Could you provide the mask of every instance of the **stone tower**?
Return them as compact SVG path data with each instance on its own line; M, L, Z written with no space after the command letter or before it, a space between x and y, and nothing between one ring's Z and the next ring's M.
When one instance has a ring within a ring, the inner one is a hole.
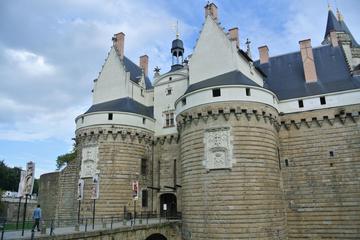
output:
M113 38L113 44L97 80L94 80L93 99L93 105L83 114L76 118L76 129L77 149L81 163L81 168L78 177L84 180L84 190L81 208L81 216L90 216L93 208L92 193L93 184L92 180L95 175L99 177L99 197L96 201L96 217L108 216L122 213L125 207L133 209L135 203L138 211L148 211L151 206L148 202L152 196L148 196L146 185L152 185L152 173L150 168L152 160L152 141L154 136L153 99L153 89L147 75L148 59L146 55L140 57L139 67L126 57L124 53L124 33L118 33ZM132 182L139 182L137 200L133 202Z
M206 19L201 33L193 53L189 61L190 84L185 93L176 103L177 122L180 134L182 185L182 203L183 229L186 239L286 239L284 201L282 192L278 158L279 140L276 123L278 118L278 101L276 95L264 88L262 72L255 68L251 59L239 48L237 28L232 29L226 34L219 25L215 3L205 6Z

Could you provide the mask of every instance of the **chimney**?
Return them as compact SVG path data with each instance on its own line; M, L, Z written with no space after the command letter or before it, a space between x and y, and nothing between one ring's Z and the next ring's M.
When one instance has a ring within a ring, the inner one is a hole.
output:
M304 72L306 83L316 82L317 80L317 76L316 71L313 54L311 43L311 39L307 39L305 40L299 41L300 47L301 56L303 64Z
M337 36L336 31L331 31L330 34L330 40L331 44L333 47L337 47L338 45L338 40Z
M269 62L269 50L267 46L265 45L263 46L262 46L258 48L259 52L260 60L260 64L267 63Z
M145 77L149 76L148 75L148 67L149 57L146 55L142 55L144 56L140 56L139 66L143 69Z
M228 33L230 41L236 41L236 46L239 47L239 38L238 29L236 26L235 28L229 29Z
M218 18L217 10L217 6L213 3L209 3L204 7L205 9L205 18L209 15L215 20L219 19Z
M115 34L113 38L112 37L113 43L113 45L117 51L120 56L121 59L123 59L124 55L124 46L125 34L122 32Z

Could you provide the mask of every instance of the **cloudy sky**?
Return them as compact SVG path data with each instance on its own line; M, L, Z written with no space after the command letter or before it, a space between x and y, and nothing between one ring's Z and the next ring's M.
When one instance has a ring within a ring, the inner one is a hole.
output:
M113 34L122 31L126 34L125 45L125 54L137 64L139 55L147 54L150 58L150 69L159 65L163 72L168 70L170 63L170 45L175 35L173 25L179 20L181 38L184 40L186 55L191 53L204 19L204 0L185 0L181 1L169 0L144 1L130 0L34 0L30 1L20 0L1 0L0 5L0 160L5 160L6 165L24 167L27 161L35 161L37 165L36 175L55 170L55 161L57 156L67 152L71 149L75 126L74 118L85 111L91 104L91 92L93 80L97 77L111 44ZM244 43L248 37L251 41L253 58L258 59L257 47L268 44L271 56L298 50L298 41L311 37L313 46L320 45L325 31L327 12L327 0L262 0L252 1L244 0L224 1L216 0L221 24L226 29L239 26L241 47L245 48ZM343 14L346 22L356 39L360 42L360 0L337 0L337 6ZM334 1L330 0L333 10L336 6Z

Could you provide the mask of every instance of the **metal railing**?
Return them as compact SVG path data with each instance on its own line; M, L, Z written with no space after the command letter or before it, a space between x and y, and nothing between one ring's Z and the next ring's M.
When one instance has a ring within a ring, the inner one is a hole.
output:
M94 218L90 217L76 218L72 218L40 219L40 235L47 235L51 236L56 235L71 234L79 232L95 231L109 229L119 228L162 223L171 221L181 219L181 213L177 212L172 214L163 213L159 214L160 213L145 211L147 212L125 212L121 214ZM14 239L22 237L22 222L17 224L16 221L8 221L5 219L0 219L0 239ZM26 219L24 226L25 226L24 230L25 236L30 237L34 239L37 229L35 228L33 232L34 220Z

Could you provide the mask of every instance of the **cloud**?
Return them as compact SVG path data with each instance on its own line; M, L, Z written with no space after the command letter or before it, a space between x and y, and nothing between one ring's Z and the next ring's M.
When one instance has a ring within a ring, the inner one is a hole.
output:
M5 54L9 61L17 67L18 67L20 71L23 71L27 74L34 76L55 74L56 70L54 66L46 62L44 56L38 55L29 51L25 50L11 49L5 49Z

